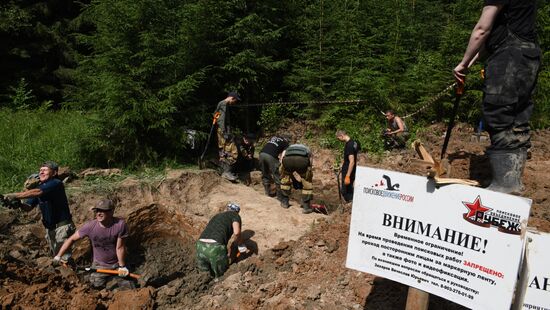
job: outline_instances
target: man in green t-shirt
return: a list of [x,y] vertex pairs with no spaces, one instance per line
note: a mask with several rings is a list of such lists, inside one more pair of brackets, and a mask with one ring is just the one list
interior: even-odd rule
[[241,217],[239,216],[240,208],[238,204],[232,202],[226,205],[227,210],[214,216],[209,222],[196,243],[196,252],[198,267],[201,271],[208,271],[212,277],[218,278],[222,276],[229,267],[229,259],[231,253],[228,254],[227,246],[231,238],[234,237],[234,242],[239,245],[239,251],[247,251],[243,244],[242,246],[241,229]]

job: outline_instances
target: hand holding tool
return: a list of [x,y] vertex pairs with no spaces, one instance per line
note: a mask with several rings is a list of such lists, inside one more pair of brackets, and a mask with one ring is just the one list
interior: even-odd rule
[[129,275],[129,270],[125,267],[119,267],[118,270],[118,276],[121,277],[125,277]]
[[[85,267],[84,270],[90,272],[95,272],[108,274],[115,275],[119,275],[119,270],[109,269],[101,269],[89,267]],[[128,273],[127,276],[135,279],[139,279],[141,276],[137,274],[132,273]],[[127,268],[125,267],[121,267],[123,268],[127,270]]]
[[345,186],[346,185],[350,185],[351,184],[351,180],[349,175],[348,177],[346,174],[344,181]]
[[460,80],[457,84],[456,88],[455,89],[455,101],[454,103],[452,112],[447,129],[441,153],[440,159],[444,159],[446,152],[447,148],[454,125],[455,119],[458,112],[459,103],[464,91],[465,80]]
[[57,266],[61,264],[61,257],[59,256],[55,256],[52,261],[52,264],[55,266]]

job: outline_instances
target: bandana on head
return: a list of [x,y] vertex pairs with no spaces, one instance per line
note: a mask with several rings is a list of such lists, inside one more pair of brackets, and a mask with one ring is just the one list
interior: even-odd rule
[[240,212],[240,207],[237,203],[233,202],[231,202],[227,204],[227,209],[231,211]]

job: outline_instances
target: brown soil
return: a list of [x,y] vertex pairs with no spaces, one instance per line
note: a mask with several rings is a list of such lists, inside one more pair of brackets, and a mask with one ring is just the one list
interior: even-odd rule
[[[213,170],[170,170],[164,179],[151,182],[129,178],[117,184],[114,191],[82,189],[77,181],[68,185],[74,222],[79,226],[92,217],[89,209],[96,200],[108,194],[120,201],[115,214],[127,220],[131,233],[128,243],[129,261],[132,271],[142,275],[138,289],[127,291],[94,290],[88,286],[85,273],[62,267],[53,267],[43,236],[44,232],[38,212],[24,213],[11,210],[0,210],[0,307],[8,309],[38,308],[45,309],[153,309],[404,309],[407,287],[394,282],[345,268],[350,205],[340,206],[334,171],[336,152],[320,148],[307,142],[314,151],[314,172],[315,202],[327,205],[331,211],[329,216],[318,214],[302,214],[298,202],[293,200],[291,209],[282,209],[274,198],[263,196],[259,172],[252,172],[252,185],[233,184],[221,179]],[[240,258],[219,281],[213,281],[196,270],[194,260],[194,242],[209,219],[229,201],[240,202],[243,227],[251,253]],[[550,168],[550,130],[534,132],[532,154],[524,173],[525,195],[533,200],[530,225],[544,231],[550,231],[550,203],[547,197],[550,181],[545,172]],[[452,177],[473,179],[485,183],[490,175],[484,153],[487,141],[478,142],[471,128],[459,125],[453,133],[448,151],[452,167]],[[379,156],[362,153],[359,164],[410,173],[421,174],[411,163],[416,156],[413,150],[391,151]],[[444,125],[434,125],[418,135],[435,157],[439,155],[445,129]],[[73,251],[77,265],[86,266],[90,263],[89,243],[81,241]],[[430,301],[430,309],[463,309],[459,306],[433,296]],[[289,129],[299,134],[305,132],[302,124]]]

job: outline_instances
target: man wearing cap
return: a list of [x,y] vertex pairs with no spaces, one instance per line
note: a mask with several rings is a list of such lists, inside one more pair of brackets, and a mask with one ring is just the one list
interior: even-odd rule
[[[115,206],[113,201],[108,199],[102,199],[91,209],[94,213],[95,219],[87,222],[69,238],[65,242],[57,254],[54,258],[54,263],[57,263],[74,242],[82,238],[87,237],[90,239],[93,251],[93,257],[92,268],[101,269],[110,269],[118,271],[118,277],[114,277],[119,288],[135,288],[132,282],[123,278],[129,275],[129,271],[126,266],[126,256],[125,241],[128,236],[128,229],[124,220],[113,216]],[[93,287],[102,289],[113,276],[107,274],[95,272],[90,275],[90,281]]]
[[[73,223],[63,182],[56,177],[58,172],[58,166],[55,162],[47,161],[41,165],[39,172],[39,182],[37,187],[23,191],[18,193],[6,194],[5,197],[11,200],[16,199],[27,199],[24,203],[19,205],[25,211],[31,211],[34,207],[39,206],[42,216],[42,222],[46,229],[46,233],[45,237],[50,248],[52,256],[56,254],[67,238],[76,231]],[[71,252],[68,248],[61,260],[66,263],[71,256]]]
[[[235,244],[242,245],[241,230],[241,218],[239,214],[240,210],[240,206],[235,203],[229,203],[226,207],[227,210],[214,216],[209,222],[196,243],[196,256],[199,270],[209,272],[211,277],[218,278],[222,276],[229,267],[229,257],[231,257],[231,246],[228,253],[227,246],[232,236]],[[244,246],[239,246],[239,249]]]
[[223,170],[223,177],[231,181],[236,181],[237,177],[233,172],[233,167],[237,160],[238,154],[237,146],[234,143],[229,124],[229,114],[227,110],[227,105],[231,106],[241,100],[240,95],[236,92],[230,92],[225,99],[219,102],[215,111],[214,116],[217,126],[217,133],[219,154],[220,164]]

